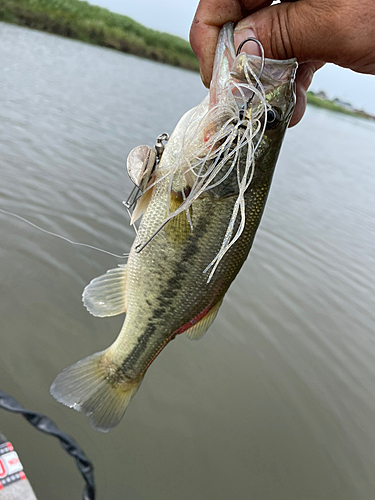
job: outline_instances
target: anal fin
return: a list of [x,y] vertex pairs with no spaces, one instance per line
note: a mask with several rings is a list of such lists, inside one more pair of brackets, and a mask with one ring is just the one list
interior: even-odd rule
[[215,318],[221,305],[222,301],[221,299],[206,315],[190,328],[183,333],[187,336],[189,340],[198,340],[203,337],[203,336],[211,325]]

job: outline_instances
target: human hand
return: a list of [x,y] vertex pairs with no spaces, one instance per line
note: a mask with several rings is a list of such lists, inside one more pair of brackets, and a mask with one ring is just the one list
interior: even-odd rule
[[[285,1],[271,6],[272,0],[200,0],[190,33],[191,45],[200,62],[202,82],[208,87],[211,79],[215,50],[219,31],[222,25],[229,21],[236,23],[234,40],[236,49],[245,38],[255,37],[263,44],[266,58],[285,59],[296,57],[299,63],[296,81],[297,104],[290,125],[296,125],[301,119],[306,109],[306,92],[312,80],[315,71],[328,62],[363,73],[375,74],[375,4],[374,0],[311,0],[299,0]],[[250,54],[259,55],[257,44],[249,43],[244,46],[243,50]]]

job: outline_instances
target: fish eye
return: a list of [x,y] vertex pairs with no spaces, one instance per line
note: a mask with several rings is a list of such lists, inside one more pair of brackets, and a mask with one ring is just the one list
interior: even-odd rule
[[266,129],[266,130],[270,130],[276,128],[280,121],[281,116],[280,111],[276,108],[270,108],[267,110]]

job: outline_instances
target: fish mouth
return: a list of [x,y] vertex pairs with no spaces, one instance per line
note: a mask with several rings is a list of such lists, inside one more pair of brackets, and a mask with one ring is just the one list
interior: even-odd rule
[[[291,65],[297,63],[297,58],[293,57],[294,58],[284,59],[277,59],[269,58],[265,57],[264,59],[265,63],[274,63],[278,65]],[[259,56],[255,55],[250,55],[246,54],[250,57],[254,59],[259,59],[259,60],[263,59]]]
[[[232,64],[232,68],[230,72],[231,76],[242,80],[246,80],[243,69],[247,63],[250,65],[254,71],[258,72],[259,78],[263,85],[279,86],[287,83],[292,84],[294,83],[298,66],[297,58],[293,58],[285,60],[270,59],[244,53],[240,53],[235,59]],[[262,69],[263,62],[264,64]]]

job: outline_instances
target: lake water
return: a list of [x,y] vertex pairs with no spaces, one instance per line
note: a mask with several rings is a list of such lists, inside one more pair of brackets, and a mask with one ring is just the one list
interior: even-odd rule
[[[98,319],[89,314],[80,302],[83,288],[93,278],[124,261],[92,250],[72,245],[40,231],[11,216],[0,213],[1,242],[0,247],[0,388],[16,397],[25,407],[47,414],[65,431],[73,436],[95,464],[98,499],[175,500],[373,500],[375,495],[375,169],[375,124],[309,107],[301,124],[288,132],[276,171],[267,207],[249,258],[228,293],[216,321],[201,341],[192,343],[182,336],[168,346],[153,364],[120,425],[106,436],[90,429],[84,416],[57,403],[49,394],[49,386],[61,369],[109,345],[117,335],[123,318]],[[180,116],[203,98],[206,92],[196,74],[59,37],[0,23],[1,65],[0,96],[0,208],[14,212],[53,232],[121,254],[128,251],[134,237],[122,202],[132,188],[124,167],[127,154],[136,144],[153,144],[158,133],[172,131]],[[39,500],[79,499],[84,485],[72,461],[55,440],[36,431],[23,418],[0,410],[0,429],[16,447]]]

